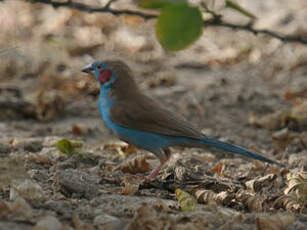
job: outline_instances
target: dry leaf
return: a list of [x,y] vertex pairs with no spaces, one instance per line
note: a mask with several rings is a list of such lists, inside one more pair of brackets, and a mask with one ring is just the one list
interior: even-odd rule
[[283,111],[278,111],[271,114],[264,115],[260,117],[260,116],[255,113],[254,112],[249,114],[249,118],[248,123],[253,126],[258,127],[264,128],[270,130],[276,130],[280,129],[285,126],[285,121],[284,123],[285,118],[287,115],[288,114]]
[[193,156],[194,157],[198,160],[202,162],[203,163],[207,164],[212,162],[216,162],[217,160],[215,155],[211,153],[194,153]]
[[226,191],[223,191],[219,193],[216,193],[210,190],[201,189],[195,191],[194,194],[198,202],[207,204],[213,201],[217,203],[218,204],[228,205],[230,204],[232,199],[233,199],[233,195]]
[[176,189],[175,192],[176,197],[183,212],[184,211],[191,211],[195,210],[195,209],[197,202],[194,196],[193,196],[186,192],[180,189]]
[[127,173],[135,174],[140,173],[145,173],[151,170],[151,166],[150,165],[147,161],[146,159],[146,155],[144,155],[140,157],[136,157],[130,160],[123,162],[119,167],[122,172]]
[[286,177],[288,186],[287,187],[284,192],[285,194],[289,194],[291,191],[295,191],[297,197],[299,201],[303,203],[303,204],[307,204],[307,172],[299,172],[291,173],[291,172],[286,175]]
[[271,216],[265,217],[266,216],[260,217],[259,216],[256,220],[258,230],[283,230],[290,226],[290,225],[294,223],[294,219],[295,220],[293,216],[289,214],[276,214]]
[[239,204],[243,204],[252,212],[257,212],[262,211],[263,203],[263,198],[250,192],[243,190],[239,190],[235,195],[235,202],[237,202]]
[[121,182],[121,185],[125,187],[119,192],[123,195],[133,195],[138,191],[139,187],[142,182],[140,179],[133,176],[126,176],[124,180],[124,181]]
[[246,182],[245,184],[249,190],[253,192],[254,193],[259,192],[263,187],[272,186],[272,182],[276,179],[276,175],[274,174],[268,174],[268,175],[258,178],[253,179]]
[[282,208],[286,210],[297,212],[301,209],[301,205],[298,202],[295,196],[293,195],[283,195],[276,200],[274,204],[274,207],[278,208]]
[[262,198],[261,197],[256,195],[257,196],[251,196],[247,198],[246,203],[247,206],[249,211],[254,212],[261,212],[263,209],[263,203],[264,203]]
[[219,176],[223,176],[224,174],[225,168],[225,164],[221,162],[222,163],[218,163],[213,169],[210,170],[215,173]]
[[134,153],[136,153],[136,148],[133,146],[124,142],[118,141],[116,142],[109,143],[104,145],[103,149],[106,150],[116,151],[119,154],[121,158],[125,158],[131,154]]
[[38,164],[45,165],[53,165],[54,161],[52,160],[50,155],[44,154],[38,153],[40,154],[34,153],[29,153],[29,160],[34,162]]
[[85,125],[79,124],[74,124],[72,127],[72,131],[73,135],[78,135],[78,136],[82,135],[86,135],[88,133],[88,129]]
[[307,98],[307,91],[306,87],[302,88],[296,88],[289,90],[287,90],[284,94],[284,98],[287,100],[291,100],[293,104],[294,103],[298,103],[296,102],[299,101],[306,99],[304,98]]

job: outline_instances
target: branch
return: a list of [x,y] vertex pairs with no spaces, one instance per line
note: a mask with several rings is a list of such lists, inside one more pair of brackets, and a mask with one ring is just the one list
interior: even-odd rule
[[109,9],[112,3],[113,3],[118,0],[109,0],[109,2],[107,2],[107,4],[103,7]]
[[115,15],[133,15],[141,17],[145,19],[150,19],[155,18],[158,16],[156,15],[150,14],[146,14],[139,11],[127,10],[118,10],[110,8],[110,5],[115,1],[110,0],[104,7],[94,7],[81,3],[73,2],[69,0],[65,2],[58,2],[51,0],[35,0],[32,2],[31,0],[31,3],[43,3],[48,5],[52,5],[54,8],[63,7],[74,9],[91,13],[98,12],[105,13],[109,13]]
[[[138,16],[146,20],[156,18],[159,16],[155,14],[147,14],[140,11],[128,10],[118,10],[110,8],[111,4],[117,0],[111,0],[103,7],[94,7],[81,3],[74,2],[70,0],[63,2],[58,2],[50,0],[35,0],[31,3],[42,3],[46,4],[51,5],[55,8],[60,7],[65,7],[91,13],[95,12],[108,13],[115,15],[131,15]],[[307,45],[307,37],[292,35],[285,35],[272,31],[264,29],[254,29],[251,24],[241,25],[234,24],[222,21],[218,14],[217,18],[214,14],[212,19],[208,21],[204,21],[205,26],[214,26],[230,28],[236,30],[241,30],[251,32],[255,34],[262,34],[267,35],[282,41],[291,42],[296,42]]]
[[268,35],[269,36],[273,37],[282,41],[291,42],[296,42],[304,44],[307,44],[307,37],[305,37],[297,35],[285,35],[272,31],[264,29],[254,29],[251,24],[241,25],[234,24],[222,21],[216,22],[212,21],[214,22],[207,21],[209,22],[204,22],[208,25],[211,26],[215,26],[231,28],[231,29],[238,30],[248,31],[253,33],[257,35],[260,34]]

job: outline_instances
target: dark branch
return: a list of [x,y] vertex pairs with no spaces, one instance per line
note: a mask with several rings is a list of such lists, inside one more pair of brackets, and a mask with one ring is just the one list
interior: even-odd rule
[[[111,4],[117,0],[111,0],[103,7],[94,7],[81,3],[73,2],[69,0],[66,2],[58,2],[50,0],[34,0],[34,3],[42,3],[51,5],[56,8],[59,7],[67,7],[72,9],[76,9],[81,11],[85,11],[90,13],[94,12],[109,13],[115,15],[131,15],[138,16],[145,19],[145,20],[150,19],[157,18],[158,15],[151,14],[147,14],[140,11],[128,10],[118,10],[110,8]],[[205,26],[214,26],[225,27],[237,30],[241,30],[251,32],[255,34],[262,34],[267,35],[273,37],[282,41],[291,42],[296,42],[304,44],[307,44],[307,37],[291,35],[283,35],[269,30],[261,29],[263,30],[254,29],[251,24],[243,25],[239,25],[226,22],[222,21],[220,16],[215,17],[213,13],[213,19],[209,21],[204,21]]]
[[109,9],[112,3],[113,3],[118,0],[109,0],[109,2],[103,7]]
[[70,1],[64,2],[58,2],[50,0],[36,0],[32,3],[42,3],[46,4],[51,5],[55,8],[60,7],[67,7],[69,8],[87,12],[91,13],[95,12],[108,13],[115,15],[133,15],[141,17],[145,19],[150,19],[158,17],[156,16],[158,15],[146,14],[139,11],[127,10],[118,10],[110,8],[110,5],[115,1],[110,1],[103,7],[94,7],[81,3],[74,2]]
[[276,33],[276,32],[264,29],[255,29],[249,24],[243,25],[239,25],[225,22],[221,21],[217,22],[209,22],[211,21],[205,23],[208,25],[213,26],[217,26],[231,28],[231,29],[247,31],[251,32],[257,35],[260,34],[264,34],[273,37],[282,41],[291,42],[296,42],[304,44],[307,44],[307,37],[305,37],[297,35],[283,35],[279,33]]

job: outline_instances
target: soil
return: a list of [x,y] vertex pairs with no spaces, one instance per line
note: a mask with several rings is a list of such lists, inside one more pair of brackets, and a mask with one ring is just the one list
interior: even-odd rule
[[[136,16],[115,16],[110,14],[90,13],[20,1],[2,1],[0,8],[0,92],[0,229],[154,229],[307,229],[306,207],[307,161],[307,46],[297,43],[288,43],[266,36],[257,36],[251,33],[215,27],[205,27],[202,37],[188,49],[175,53],[165,52],[158,43],[154,33],[154,20],[146,21]],[[146,175],[160,162],[154,155],[121,142],[108,131],[101,120],[97,107],[99,90],[96,80],[81,72],[82,67],[96,60],[105,60],[119,59],[127,63],[134,72],[135,80],[144,93],[158,100],[173,111],[182,115],[202,129],[206,135],[242,146],[284,164],[285,168],[256,161],[213,149],[192,149],[172,148],[172,158],[156,179],[150,181],[142,179],[141,175]],[[294,4],[287,1],[275,1],[256,3],[252,1],[238,1],[258,15],[255,28],[266,28],[282,33],[307,35],[306,2],[297,0]],[[63,153],[55,145],[62,139],[67,139],[70,144],[81,143],[82,148],[72,147],[74,151]],[[224,10],[225,19],[238,23],[249,22],[244,16],[229,10]],[[117,1],[112,6],[119,9],[135,7],[134,3]],[[97,4],[94,0],[87,4]]]

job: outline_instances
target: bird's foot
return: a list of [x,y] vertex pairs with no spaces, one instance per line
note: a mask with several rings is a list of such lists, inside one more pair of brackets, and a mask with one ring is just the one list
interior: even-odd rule
[[160,171],[164,166],[169,159],[170,157],[170,153],[171,153],[169,149],[164,149],[164,155],[161,157],[159,157],[160,161],[160,164],[147,176],[146,177],[147,180],[151,180],[157,177]]
[[158,167],[153,170],[152,171],[149,175],[146,176],[138,174],[130,175],[129,176],[134,179],[141,180],[151,180],[155,178],[159,174],[160,170],[163,167],[159,167],[160,165]]
[[145,177],[145,179],[150,180],[154,179],[157,175],[158,176],[159,173],[163,166],[164,166],[165,162],[162,163],[152,171],[149,175]]

